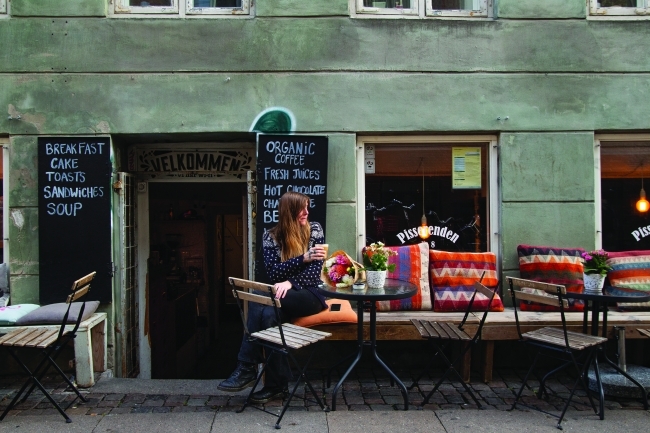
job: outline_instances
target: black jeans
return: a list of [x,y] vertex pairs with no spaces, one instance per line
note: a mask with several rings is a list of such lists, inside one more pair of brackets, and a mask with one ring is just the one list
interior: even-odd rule
[[[308,316],[318,313],[324,309],[321,302],[316,295],[306,289],[298,291],[291,288],[281,300],[280,318],[283,323],[294,318]],[[249,333],[257,332],[277,325],[274,307],[252,302],[249,301],[247,325]],[[288,360],[275,354],[271,359],[266,370],[266,387],[285,387],[291,376]],[[238,355],[238,361],[256,364],[263,361],[262,347],[257,344],[248,341],[245,334]],[[268,293],[258,293],[263,294],[268,296]]]

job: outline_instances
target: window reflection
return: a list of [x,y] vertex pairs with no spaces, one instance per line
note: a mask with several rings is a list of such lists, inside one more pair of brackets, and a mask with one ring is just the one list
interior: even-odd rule
[[160,6],[168,7],[172,6],[172,0],[130,0],[129,6],[146,7],[151,7],[149,6],[158,7],[162,7]]
[[369,0],[364,0],[364,6],[368,7],[385,8],[411,8],[411,0],[385,0],[381,1]]
[[452,149],[464,146],[437,143],[419,145],[403,144],[385,145],[379,144],[375,146],[375,174],[365,174],[365,201],[366,243],[380,241],[392,247],[422,242],[417,233],[424,212],[431,235],[427,240],[431,248],[449,251],[488,252],[487,235],[488,192],[487,147],[479,142],[469,147],[481,147],[481,158],[480,189],[453,189],[452,184]]
[[608,251],[622,251],[629,250],[650,249],[650,212],[639,212],[636,207],[636,203],[639,199],[642,186],[650,188],[649,180],[650,172],[650,142],[601,142],[601,206],[602,228],[602,247]]

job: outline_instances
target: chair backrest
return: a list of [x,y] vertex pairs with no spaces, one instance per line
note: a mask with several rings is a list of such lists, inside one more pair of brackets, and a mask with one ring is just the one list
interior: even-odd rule
[[[72,303],[80,299],[90,291],[90,284],[96,275],[96,271],[89,274],[75,281],[72,285],[71,294],[67,296],[65,302],[68,306],[63,318],[63,320],[59,332],[59,338],[63,335],[68,319]],[[85,299],[81,305],[72,332],[72,334],[76,333],[82,319],[85,308]]]
[[[496,293],[496,289],[492,290],[487,287],[480,282],[474,282],[473,287],[474,291],[468,305],[463,319],[459,326],[459,329],[463,329],[464,324],[468,316],[471,311],[473,303],[477,294],[481,294],[488,298],[487,306],[481,318],[477,331],[475,335],[475,339],[480,339],[481,332],[491,305],[493,300]],[[481,281],[483,277],[482,275]]]
[[[244,301],[253,302],[268,306],[273,306],[279,328],[283,346],[286,346],[284,335],[281,324],[280,307],[281,309],[281,301],[275,298],[275,293],[274,286],[267,284],[254,281],[231,277],[229,277],[229,281],[232,287],[233,294],[238,304],[246,336],[251,339],[251,334],[248,330],[246,316],[244,310]],[[251,293],[250,290],[254,290],[259,293]]]
[[566,340],[566,323],[564,311],[568,306],[568,301],[563,297],[567,293],[565,285],[547,283],[507,276],[506,279],[508,281],[511,297],[513,303],[518,333],[521,339],[521,331],[518,316],[518,305],[519,301],[530,301],[552,306],[560,309],[561,318]]

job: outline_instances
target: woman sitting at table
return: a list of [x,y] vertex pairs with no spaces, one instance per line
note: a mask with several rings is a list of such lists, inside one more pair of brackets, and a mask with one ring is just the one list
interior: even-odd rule
[[[316,314],[326,308],[325,298],[317,292],[325,252],[324,248],[314,246],[324,242],[324,233],[319,223],[308,221],[309,196],[295,192],[287,192],[279,199],[279,224],[263,234],[263,251],[265,266],[268,275],[274,284],[276,298],[281,300],[281,318],[283,322],[296,318]],[[256,364],[263,361],[261,346],[248,341],[245,335],[238,356],[238,365],[230,377],[219,384],[218,390],[236,392],[253,385],[256,378]],[[254,404],[262,404],[284,395],[287,391],[288,380],[291,376],[288,363],[283,357],[272,357],[266,370],[266,379],[264,387],[259,391],[253,393],[250,400]],[[277,325],[274,308],[256,303],[249,303],[247,326],[250,334]]]

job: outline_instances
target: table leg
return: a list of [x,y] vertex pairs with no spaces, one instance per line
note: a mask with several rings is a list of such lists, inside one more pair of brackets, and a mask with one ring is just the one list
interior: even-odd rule
[[335,386],[332,392],[332,399],[331,410],[334,411],[336,410],[336,401],[337,393],[339,389],[342,385],[350,373],[362,357],[364,344],[363,325],[363,317],[364,311],[363,302],[359,301],[357,303],[357,311],[358,319],[357,332],[358,352],[356,358],[352,362],[346,371]]
[[408,395],[406,387],[403,383],[381,359],[377,353],[376,348],[376,304],[373,302],[370,309],[370,338],[371,348],[373,355],[375,359],[382,367],[392,378],[400,389],[404,400],[404,410],[408,410]]

